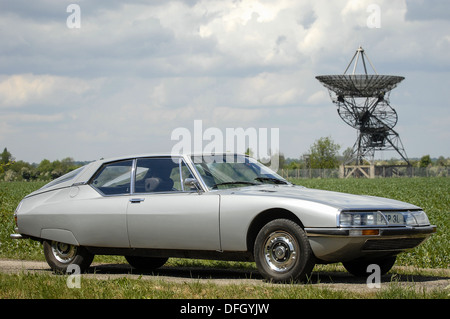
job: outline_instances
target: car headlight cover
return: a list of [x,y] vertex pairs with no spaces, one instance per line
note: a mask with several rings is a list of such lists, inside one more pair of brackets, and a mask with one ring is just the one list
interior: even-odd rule
[[367,226],[384,225],[384,226],[388,225],[387,221],[381,212],[375,211],[376,212],[370,211],[372,212],[341,212],[339,220],[341,228],[342,227]]
[[339,216],[339,227],[350,227],[385,226],[391,225],[392,226],[398,225],[399,226],[405,225],[412,226],[422,226],[429,225],[430,223],[425,212],[420,210],[420,211],[387,212],[376,211],[362,212],[341,212]]
[[[414,221],[412,220],[411,219],[411,223],[416,223],[411,225],[415,226],[421,226],[430,225],[429,219],[424,211],[414,211],[412,212],[407,212],[413,217]],[[408,225],[410,225],[409,223]]]

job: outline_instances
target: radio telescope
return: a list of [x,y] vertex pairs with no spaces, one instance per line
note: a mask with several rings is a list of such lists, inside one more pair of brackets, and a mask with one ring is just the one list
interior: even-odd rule
[[[395,150],[410,165],[403,145],[397,132],[393,129],[398,122],[398,115],[389,103],[390,92],[405,78],[400,76],[384,75],[379,75],[376,71],[363,48],[359,47],[342,75],[325,75],[316,77],[328,90],[333,103],[337,104],[337,110],[339,115],[345,123],[358,130],[357,139],[353,147],[351,158],[347,160],[346,165],[356,160],[356,165],[362,165],[364,158],[373,164],[375,150]],[[364,74],[355,74],[360,59],[364,69]],[[372,68],[375,74],[367,74],[366,58]],[[347,74],[347,72],[354,61],[352,74]]]

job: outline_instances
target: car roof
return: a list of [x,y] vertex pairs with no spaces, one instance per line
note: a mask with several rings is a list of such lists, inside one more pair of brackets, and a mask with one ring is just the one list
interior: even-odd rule
[[146,153],[118,156],[107,158],[102,158],[98,160],[90,162],[81,168],[79,173],[73,178],[57,184],[49,186],[48,183],[41,188],[32,193],[26,197],[36,195],[36,194],[70,186],[76,184],[80,184],[88,182],[93,175],[103,164],[118,161],[137,158],[156,157],[181,157],[183,158],[192,156],[213,155],[238,155],[247,156],[243,154],[229,152],[211,153],[194,152],[192,153],[181,154],[165,153]]
[[107,158],[102,158],[93,162],[100,163],[105,163],[123,160],[136,158],[155,157],[183,157],[211,155],[237,155],[248,156],[245,154],[229,152],[208,153],[200,152],[193,152],[191,153],[182,153],[178,154],[168,153],[146,153],[126,155]]

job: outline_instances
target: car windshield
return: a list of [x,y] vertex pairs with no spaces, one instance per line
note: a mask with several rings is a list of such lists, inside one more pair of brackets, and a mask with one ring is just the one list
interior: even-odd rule
[[210,155],[192,156],[192,160],[196,168],[206,185],[211,189],[217,189],[266,184],[290,184],[286,180],[259,162],[253,159],[243,155],[226,155]]

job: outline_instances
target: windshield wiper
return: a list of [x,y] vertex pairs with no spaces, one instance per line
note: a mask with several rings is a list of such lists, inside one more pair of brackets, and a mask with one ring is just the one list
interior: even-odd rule
[[218,183],[212,186],[212,188],[214,188],[218,186],[227,185],[239,184],[252,185],[257,185],[256,183],[245,181],[232,181],[230,182],[224,182]]
[[275,184],[288,184],[288,182],[286,182],[286,181],[275,178],[265,177],[258,177],[254,179],[261,182],[269,181],[274,183]]

